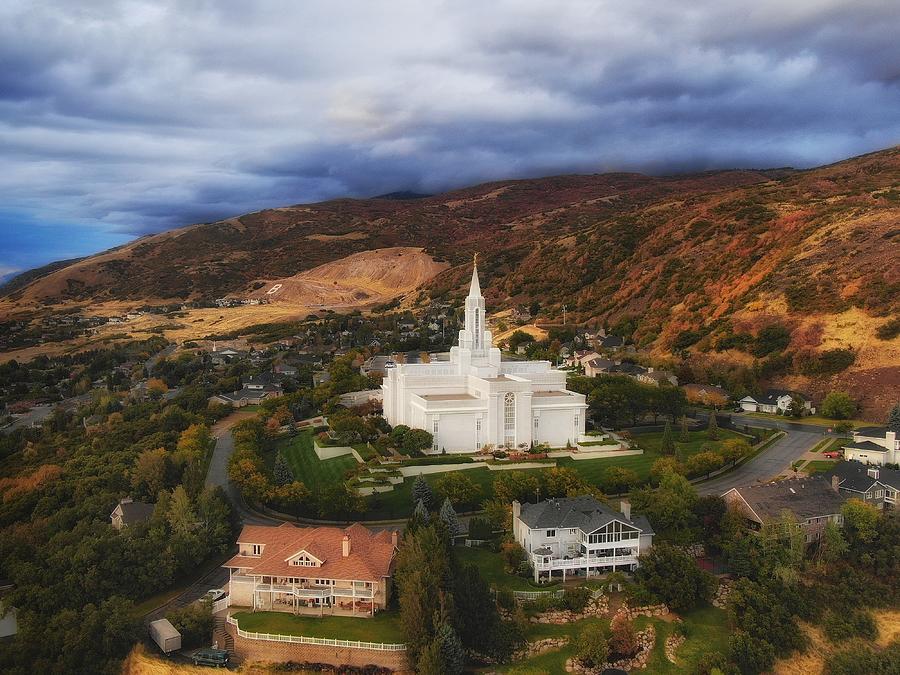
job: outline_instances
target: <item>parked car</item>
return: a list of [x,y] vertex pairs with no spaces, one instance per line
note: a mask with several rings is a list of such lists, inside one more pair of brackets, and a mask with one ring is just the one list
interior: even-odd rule
[[226,593],[223,589],[211,589],[206,592],[202,598],[202,600],[207,600],[210,602],[215,602],[225,597]]
[[823,457],[831,459],[840,459],[841,455],[840,451],[831,451],[823,453]]
[[227,666],[229,661],[229,656],[228,651],[211,648],[197,650],[191,657],[194,665],[205,665],[218,667]]

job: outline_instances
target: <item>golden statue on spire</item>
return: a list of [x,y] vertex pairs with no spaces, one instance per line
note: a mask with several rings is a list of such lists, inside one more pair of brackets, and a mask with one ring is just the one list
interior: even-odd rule
[[478,253],[477,250],[474,254],[473,259],[473,266],[477,266],[477,261]]

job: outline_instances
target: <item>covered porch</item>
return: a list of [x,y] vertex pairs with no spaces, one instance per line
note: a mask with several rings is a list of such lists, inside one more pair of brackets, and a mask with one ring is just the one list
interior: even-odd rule
[[273,580],[266,578],[253,586],[252,610],[293,612],[293,614],[318,616],[331,615],[356,616],[373,616],[376,610],[376,595],[372,586],[366,587],[364,582],[355,582],[347,587],[298,583],[285,583],[281,580]]
[[535,583],[540,583],[542,573],[547,581],[559,575],[564,583],[568,577],[582,577],[587,578],[617,571],[632,571],[636,568],[638,561],[637,552],[630,548],[618,548],[611,551],[609,555],[593,555],[589,553],[585,555],[554,557],[553,551],[547,547],[542,547],[534,551],[531,556]]

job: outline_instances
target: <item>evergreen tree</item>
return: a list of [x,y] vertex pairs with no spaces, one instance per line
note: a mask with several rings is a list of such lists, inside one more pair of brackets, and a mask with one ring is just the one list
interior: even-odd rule
[[684,442],[688,442],[690,439],[688,428],[688,419],[686,415],[681,416],[681,421],[679,441]]
[[434,496],[431,488],[421,473],[415,479],[412,490],[412,496],[414,504],[423,503],[426,509],[431,508],[434,502]]
[[900,433],[900,402],[898,402],[892,409],[889,415],[887,423],[888,428],[896,433]]
[[413,513],[413,517],[423,524],[429,523],[430,519],[430,514],[423,501],[419,500],[417,503]]
[[273,469],[275,484],[279,486],[290,484],[294,479],[292,472],[284,456],[279,452],[276,457]]
[[661,441],[661,452],[665,455],[674,455],[676,451],[671,424],[667,419],[666,421],[663,434]]
[[439,513],[440,520],[444,523],[451,538],[460,534],[463,528],[449,498],[444,500]]
[[443,672],[452,675],[458,675],[463,672],[465,664],[465,653],[459,637],[456,631],[450,623],[444,623],[438,630],[435,641],[440,645],[440,653],[443,666]]
[[711,440],[718,440],[719,436],[719,429],[717,424],[717,420],[716,416],[715,411],[711,411],[709,416],[708,429],[708,438]]

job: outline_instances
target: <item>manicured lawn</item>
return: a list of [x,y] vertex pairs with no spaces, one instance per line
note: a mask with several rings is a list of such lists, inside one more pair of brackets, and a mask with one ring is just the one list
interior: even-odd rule
[[[370,508],[366,516],[370,519],[383,519],[400,518],[409,516],[412,510],[412,486],[416,477],[408,477],[392,491],[375,495],[369,498]],[[483,500],[490,498],[493,494],[492,485],[496,473],[482,467],[463,470],[466,476],[482,489],[472,504],[459,506],[456,511],[478,510]],[[445,473],[423,474],[426,480],[434,491],[437,480]]]
[[347,471],[360,465],[351,454],[324,460],[319,460],[313,448],[313,441],[311,432],[303,432],[282,442],[278,450],[286,459],[296,479],[302,482],[310,489],[344,480]]
[[[686,451],[687,457],[700,451],[705,444],[711,445],[714,450],[718,449],[723,441],[732,438],[740,438],[748,440],[745,436],[726,429],[719,429],[718,440],[709,440],[707,430],[688,432],[689,440],[685,442],[679,441],[680,431],[673,428],[673,434],[677,448]],[[635,435],[632,440],[641,447],[655,453],[660,453],[663,432]]]
[[829,471],[834,465],[838,463],[838,460],[811,460],[802,469],[808,473],[814,473]]
[[635,622],[636,628],[643,629],[649,621],[656,627],[656,643],[647,667],[643,672],[653,674],[694,673],[699,660],[707,654],[716,652],[726,653],[729,636],[726,611],[712,607],[707,607],[692,611],[682,616],[687,632],[687,638],[675,654],[679,664],[672,664],[665,656],[664,647],[666,638],[672,633],[674,627],[672,623],[640,616]]
[[616,466],[634,470],[642,481],[647,478],[653,463],[661,456],[658,452],[650,452],[646,451],[641,455],[631,455],[598,459],[584,460],[574,460],[568,457],[558,458],[557,466],[572,469],[588,482],[594,485],[601,485],[604,477],[605,472],[608,468]]
[[254,632],[324,638],[385,643],[404,643],[398,615],[394,612],[383,611],[370,618],[363,617],[313,616],[299,616],[282,612],[239,612],[234,615],[241,629]]
[[362,459],[366,462],[377,455],[376,451],[370,446],[366,443],[361,443],[357,444],[353,444],[351,447],[357,451]]
[[483,578],[493,587],[498,589],[531,591],[540,590],[544,587],[537,587],[530,583],[528,579],[506,573],[501,556],[485,548],[470,548],[459,546],[453,549],[461,564],[475,564],[479,569]]

